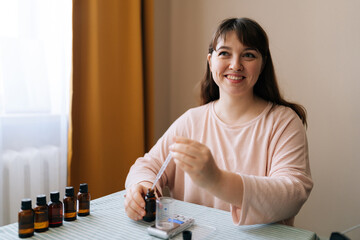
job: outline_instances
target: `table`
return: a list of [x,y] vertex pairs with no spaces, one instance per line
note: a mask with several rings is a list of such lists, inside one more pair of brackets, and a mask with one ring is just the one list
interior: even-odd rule
[[[142,221],[134,221],[128,218],[125,212],[123,203],[124,199],[125,190],[90,201],[91,202],[90,215],[85,217],[77,217],[77,220],[72,222],[64,222],[63,226],[56,228],[51,228],[47,231],[42,233],[35,233],[31,239],[82,239],[86,240],[93,239],[158,239],[147,234],[147,227],[153,224]],[[175,211],[176,213],[195,218],[195,225],[190,228],[193,234],[193,240],[198,239],[228,239],[247,240],[251,239],[260,240],[264,239],[277,240],[283,239],[290,240],[319,240],[318,236],[313,232],[293,227],[277,224],[263,224],[247,226],[235,226],[232,222],[231,216],[229,212],[194,204],[181,201],[175,200]],[[0,227],[0,239],[18,239],[18,224],[15,223]],[[182,239],[182,235],[180,234],[172,239]]]

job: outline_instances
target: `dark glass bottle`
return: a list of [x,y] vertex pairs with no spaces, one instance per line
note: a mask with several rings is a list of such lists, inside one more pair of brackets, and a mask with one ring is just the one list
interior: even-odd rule
[[21,209],[18,214],[18,235],[21,239],[22,238],[30,237],[34,235],[34,212],[32,208],[32,206],[31,199],[23,199],[21,203]]
[[150,222],[155,220],[156,214],[156,198],[154,192],[154,190],[149,188],[144,198],[145,200],[145,209],[146,213],[144,217],[143,218],[144,221]]
[[77,200],[75,196],[74,195],[74,188],[71,186],[65,188],[65,196],[63,200],[64,208],[64,220],[67,221],[72,221],[76,220],[77,202]]
[[50,200],[51,200],[48,205],[49,215],[49,226],[52,227],[57,227],[62,225],[63,223],[63,204],[59,199],[60,195],[58,191],[54,192],[51,192],[50,195]]
[[90,198],[91,200],[90,194],[88,191],[88,187],[87,183],[82,183],[84,184],[80,184],[80,187],[79,192],[77,196],[78,202],[78,216],[86,216],[90,214]]
[[34,209],[35,217],[34,222],[34,226],[35,232],[42,232],[47,231],[49,226],[48,211],[48,206],[46,202],[46,195],[38,195],[36,205],[37,205]]

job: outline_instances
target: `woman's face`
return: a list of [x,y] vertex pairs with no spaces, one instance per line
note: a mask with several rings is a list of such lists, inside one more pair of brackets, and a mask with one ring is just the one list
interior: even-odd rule
[[262,55],[256,49],[245,46],[239,41],[236,33],[233,31],[226,34],[226,40],[222,39],[219,39],[215,49],[212,53],[208,55],[208,60],[212,75],[213,78],[219,87],[220,93],[220,98],[225,95],[237,97],[253,97],[253,88],[262,70]]

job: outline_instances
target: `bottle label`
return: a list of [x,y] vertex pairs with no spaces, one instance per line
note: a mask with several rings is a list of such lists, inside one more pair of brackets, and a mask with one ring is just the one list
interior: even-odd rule
[[34,229],[33,228],[30,228],[26,229],[19,229],[19,234],[27,234],[35,232],[34,231]]
[[72,218],[76,217],[76,212],[72,212],[70,213],[66,213],[64,214],[64,218]]
[[89,211],[89,209],[80,209],[79,208],[78,213],[88,213]]
[[35,222],[34,224],[34,228],[37,229],[41,229],[48,228],[49,226],[49,222],[47,221],[43,221],[45,222]]

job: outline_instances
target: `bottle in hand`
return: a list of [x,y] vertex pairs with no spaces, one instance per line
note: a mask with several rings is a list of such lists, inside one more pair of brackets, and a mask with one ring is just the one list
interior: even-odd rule
[[156,196],[155,198],[154,190],[149,188],[144,198],[145,202],[145,211],[146,213],[144,217],[143,218],[144,221],[149,222],[154,221],[156,216]]

